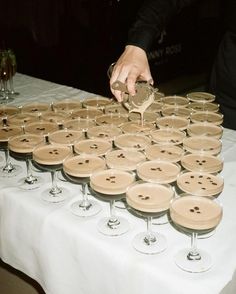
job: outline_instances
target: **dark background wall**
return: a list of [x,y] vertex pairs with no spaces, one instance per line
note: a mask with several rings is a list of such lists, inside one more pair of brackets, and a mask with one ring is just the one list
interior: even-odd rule
[[[137,9],[143,1],[139,0],[26,0],[19,1],[14,0],[8,0],[1,4],[0,17],[0,41],[1,47],[10,47],[15,51],[17,59],[19,72],[101,94],[110,97],[110,92],[106,72],[109,64],[118,58],[124,47],[129,26],[134,21]],[[164,33],[162,38],[157,39],[148,55],[154,79],[163,82],[182,74],[190,74],[205,71],[209,71],[218,45],[220,34],[220,23],[218,1],[214,0],[200,1],[195,5],[185,9],[171,21]]]

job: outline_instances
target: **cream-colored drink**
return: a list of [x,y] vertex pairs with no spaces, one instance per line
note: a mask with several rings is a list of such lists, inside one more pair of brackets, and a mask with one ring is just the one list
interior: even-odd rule
[[132,207],[140,211],[154,213],[161,212],[169,209],[170,202],[174,195],[173,191],[170,186],[153,183],[148,183],[142,182],[144,183],[139,183],[135,184],[127,189],[126,195],[127,203]]
[[103,194],[112,195],[120,194],[125,193],[126,189],[130,185],[134,182],[135,178],[134,174],[129,172],[115,169],[110,169],[102,171],[96,173],[91,176],[90,181],[91,188],[98,192]]
[[180,225],[189,229],[198,230],[207,230],[215,228],[221,220],[222,216],[222,207],[215,201],[211,199],[203,197],[193,196],[183,196],[173,201],[170,207],[170,215],[172,219],[176,224]]

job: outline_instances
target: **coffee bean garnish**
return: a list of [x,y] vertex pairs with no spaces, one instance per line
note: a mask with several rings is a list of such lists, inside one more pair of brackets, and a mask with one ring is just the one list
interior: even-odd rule
[[66,135],[66,138],[73,137],[73,135],[74,134],[70,133]]
[[37,127],[36,130],[40,130],[41,131],[45,130],[45,127]]
[[150,199],[150,196],[145,196],[141,194],[139,194],[138,197],[142,199],[140,200],[146,200]]
[[29,142],[31,141],[26,138],[23,139],[19,141],[24,142]]
[[98,137],[108,137],[108,134],[100,133],[99,133]]
[[191,211],[189,212],[200,214],[201,212],[199,207],[197,206],[194,207],[188,210]]
[[115,179],[117,178],[115,176],[111,176],[107,178],[106,177],[106,181],[109,181],[111,183],[116,183]]
[[151,167],[150,170],[154,171],[159,170],[157,171],[161,171],[163,170],[159,167]]
[[121,154],[117,155],[118,158],[125,158],[124,154],[123,153],[119,153]]
[[54,151],[49,151],[49,154],[54,154],[58,155],[59,153],[57,149],[52,150]]
[[94,144],[90,146],[90,149],[98,149],[98,145],[94,143]]

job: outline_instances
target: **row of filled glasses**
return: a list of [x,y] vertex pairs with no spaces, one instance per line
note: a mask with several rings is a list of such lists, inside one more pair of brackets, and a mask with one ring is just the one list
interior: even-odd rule
[[[112,137],[100,136],[97,128],[95,126],[98,137],[92,136],[86,139],[83,131],[67,129],[54,131],[58,126],[52,123],[42,124],[37,122],[32,129],[32,124],[26,125],[24,129],[26,138],[21,140],[28,142],[37,136],[49,138],[49,142],[73,146],[75,153],[89,153],[101,156],[106,155],[106,164],[111,168],[117,168],[127,170],[127,166],[131,170],[135,168],[138,163],[143,162],[137,166],[137,175],[144,180],[154,181],[162,183],[169,183],[175,181],[180,174],[182,169],[187,169],[188,173],[182,173],[181,177],[178,177],[178,184],[182,190],[191,193],[201,193],[201,195],[206,196],[221,190],[223,185],[221,179],[215,175],[208,176],[208,173],[217,173],[221,171],[223,167],[223,160],[218,155],[221,149],[221,142],[217,139],[209,138],[204,136],[198,137],[189,137],[184,140],[182,146],[173,144],[156,144],[148,137],[142,134],[119,134],[112,140],[108,140]],[[12,149],[12,143],[15,136],[24,131],[20,126],[4,126],[0,129],[1,139],[1,148],[5,151],[6,159],[6,165],[2,169],[2,175],[7,177],[14,176],[14,170],[9,160],[9,148]],[[102,135],[113,130],[111,126],[103,128]],[[53,126],[51,133],[47,125]],[[198,176],[202,177],[201,182],[197,181]],[[20,147],[22,142],[16,142]],[[26,136],[31,134],[32,138]]]
[[[161,126],[168,124],[171,126],[173,123],[178,124],[180,129],[185,127],[185,125],[189,123],[189,119],[194,122],[211,122],[218,125],[222,122],[223,117],[219,112],[219,105],[212,102],[190,102],[187,98],[174,95],[175,96],[165,96],[158,100],[155,100],[145,112],[144,115],[144,120],[147,122],[155,122],[158,118],[158,124]],[[51,110],[55,112],[73,113],[80,108],[84,108],[89,109],[86,116],[93,119],[97,116],[105,113],[108,117],[104,116],[105,123],[109,118],[108,113],[113,114],[120,115],[120,119],[124,122],[128,114],[130,120],[136,120],[140,119],[140,114],[133,112],[129,113],[127,109],[121,104],[119,104],[112,99],[98,96],[85,98],[83,101],[77,100],[73,100],[67,99],[63,101],[55,101],[51,103],[28,103],[19,108],[24,112],[35,113],[39,114],[46,111]],[[181,102],[182,100],[186,100],[186,105]],[[173,121],[170,117],[178,119]],[[161,117],[169,117],[170,120]],[[81,114],[85,116],[85,111]],[[121,123],[119,120],[117,123]]]
[[[134,149],[138,151],[144,151],[147,159],[152,160],[170,161],[170,163],[158,164],[151,162],[145,163],[139,170],[139,174],[142,175],[143,179],[150,178],[161,181],[165,181],[175,180],[180,170],[179,166],[175,163],[181,160],[182,166],[188,170],[192,171],[207,172],[219,172],[222,168],[222,160],[214,156],[221,152],[221,141],[213,136],[187,137],[184,132],[172,128],[154,130],[149,132],[149,137],[144,134],[137,134],[131,133],[122,134],[122,128],[111,125],[94,126],[90,128],[84,128],[84,119],[77,120],[69,120],[66,130],[56,133],[53,140],[59,143],[71,144],[77,140],[82,138],[80,131],[85,132],[90,141],[79,143],[78,152],[87,152],[92,150],[92,152],[101,155],[111,149],[112,145],[107,142],[102,141],[101,139],[111,140],[118,149]],[[6,165],[3,169],[2,175],[6,174],[8,176],[14,175],[14,169],[8,161],[9,157],[8,152],[7,143],[10,137],[23,131],[32,134],[45,135],[59,128],[57,123],[43,120],[31,122],[26,122],[23,127],[25,115],[24,114],[23,119],[21,115],[14,122],[20,126],[11,125],[12,121],[12,117],[7,118],[3,118],[3,126],[1,129],[1,145],[5,146],[4,150],[6,155]],[[185,189],[188,187],[193,187],[186,178]],[[172,170],[172,178],[163,179],[163,175],[170,175]],[[120,162],[124,156],[116,154]],[[191,153],[184,157],[183,150]],[[80,124],[79,131],[72,130]],[[109,163],[110,167],[113,165],[111,156]],[[147,170],[152,171],[153,175],[150,172],[147,176]],[[192,194],[194,191],[188,190]],[[64,136],[64,142],[61,141]],[[114,162],[118,162],[116,158]],[[125,162],[127,157],[126,153]],[[145,170],[144,174],[142,169]]]
[[13,79],[13,78],[16,73],[17,64],[16,61],[16,57],[12,49],[0,49],[0,104],[5,104],[10,102],[13,101],[15,96],[19,94],[19,93],[14,90]]
[[[83,199],[72,204],[71,209],[73,213],[79,216],[90,216],[98,213],[101,208],[98,202],[89,200],[87,196],[87,192],[88,182],[92,194],[97,198],[110,201],[111,215],[100,222],[98,226],[100,231],[108,235],[118,235],[126,232],[128,229],[127,221],[114,215],[114,205],[115,201],[123,198],[127,188],[130,189],[140,183],[135,181],[137,175],[132,170],[129,165],[130,171],[112,168],[106,169],[106,164],[103,158],[97,155],[91,154],[73,154],[71,147],[54,142],[54,144],[45,144],[41,136],[24,134],[24,135],[12,137],[9,141],[9,147],[12,153],[15,158],[24,158],[29,166],[29,160],[33,157],[34,164],[39,168],[50,172],[52,176],[52,187],[42,192],[42,196],[44,200],[52,202],[59,202],[65,200],[68,194],[65,188],[58,187],[55,181],[55,175],[56,171],[63,169],[64,177],[71,182],[82,185]],[[144,178],[142,190],[138,189],[135,198],[129,198],[125,197],[132,212],[138,213],[147,218],[148,230],[144,235],[137,237],[139,241],[133,243],[135,248],[140,251],[153,254],[163,251],[166,247],[166,242],[164,237],[155,236],[150,229],[152,216],[158,216],[165,214],[174,195],[173,189],[168,183],[174,181],[173,175],[169,179],[170,170],[166,171],[162,171],[168,184],[161,183],[156,179]],[[40,180],[29,174],[24,184],[31,188],[35,185],[40,185]],[[53,143],[53,137],[56,142],[63,133],[67,138],[73,136],[72,132],[57,131],[51,135],[51,143]],[[205,185],[215,185],[215,181],[214,174],[205,178],[201,178],[201,182],[205,180]],[[125,150],[121,150],[113,157],[113,161],[126,156]],[[197,204],[190,209],[198,216],[199,214],[198,209],[200,204]],[[88,147],[96,150],[97,145],[89,144]],[[200,214],[200,223],[203,219],[206,215]],[[198,256],[198,265],[203,259]],[[201,230],[211,229],[203,226]],[[206,267],[201,266],[201,270],[206,270]],[[219,189],[214,191],[215,194],[220,192]],[[151,169],[158,170],[160,166]],[[188,271],[195,271],[192,268]],[[194,180],[199,182],[199,178]],[[197,264],[193,262],[189,265]],[[159,161],[154,164],[160,164]],[[93,172],[97,170],[97,174]]]

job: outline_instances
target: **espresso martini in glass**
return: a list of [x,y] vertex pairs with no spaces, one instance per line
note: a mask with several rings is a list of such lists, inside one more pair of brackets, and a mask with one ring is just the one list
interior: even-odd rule
[[200,233],[208,232],[215,229],[221,221],[223,212],[222,207],[216,199],[209,197],[195,196],[186,194],[188,195],[180,197],[175,198],[171,203],[170,208],[170,216],[174,224],[181,230],[181,228],[184,232],[188,231],[191,235],[191,248],[180,250],[175,256],[175,262],[182,270],[195,273],[202,272],[206,271],[210,269],[212,265],[212,259],[210,255],[204,250],[198,249],[196,244],[197,238]]
[[19,183],[19,187],[25,190],[30,190],[35,189],[40,187],[43,182],[43,180],[41,177],[33,175],[31,167],[32,154],[33,150],[37,145],[41,144],[45,141],[44,140],[43,136],[30,134],[24,134],[20,135],[14,136],[10,138],[8,144],[11,156],[19,160],[24,160],[26,163],[26,169],[27,173],[26,177],[20,179],[18,183]]
[[159,253],[165,250],[167,246],[167,242],[165,236],[159,233],[153,231],[151,227],[153,218],[159,217],[168,211],[170,203],[174,196],[174,191],[170,185],[163,185],[155,183],[150,183],[142,181],[138,181],[129,187],[126,192],[126,196],[127,202],[129,206],[135,214],[144,218],[147,220],[147,228],[146,232],[142,232],[135,236],[132,243],[134,248],[138,251],[142,253],[149,254],[154,254]]
[[92,154],[100,156],[102,156],[104,155],[111,150],[112,150],[112,143],[109,141],[104,139],[94,138],[92,139],[87,139],[81,140],[75,143],[74,147],[74,151],[79,154],[84,154],[82,153],[88,154]]
[[23,132],[22,128],[18,126],[10,125],[7,124],[0,127],[0,150],[3,150],[5,155],[5,163],[4,165],[0,167],[0,177],[12,178],[18,175],[22,172],[22,168],[20,165],[14,164],[12,163],[9,152],[8,143],[10,137],[17,135],[23,134]]
[[61,170],[63,162],[68,155],[72,154],[71,147],[58,144],[43,144],[45,145],[40,145],[36,147],[33,151],[33,159],[37,167],[43,170],[47,171],[51,173],[51,188],[47,189],[42,192],[42,196],[43,200],[50,202],[55,202],[53,203],[64,201],[68,196],[70,194],[67,188],[63,187],[58,187],[56,180],[56,172]]
[[135,180],[135,174],[130,172],[114,169],[108,169],[103,171],[99,171],[92,174],[90,178],[90,186],[95,197],[97,197],[104,201],[109,201],[110,205],[110,216],[101,219],[98,224],[98,230],[105,235],[114,236],[120,235],[126,233],[129,229],[129,224],[127,220],[123,217],[119,216],[115,214],[115,201],[124,198],[124,195],[128,186],[132,184]]
[[96,155],[90,154],[83,154],[79,155],[74,155],[70,156],[64,160],[63,165],[63,171],[65,176],[70,182],[81,185],[82,189],[82,200],[75,201],[71,204],[70,208],[73,214],[83,217],[91,216],[97,214],[101,209],[101,205],[96,201],[89,199],[87,194],[88,184],[89,183],[91,174],[97,171],[106,169],[106,165],[104,159]]

